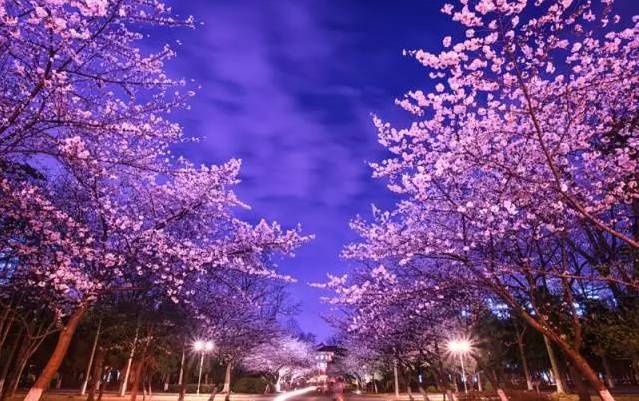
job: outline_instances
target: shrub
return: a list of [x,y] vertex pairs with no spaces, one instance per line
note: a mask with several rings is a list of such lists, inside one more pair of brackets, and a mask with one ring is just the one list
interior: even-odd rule
[[233,392],[241,393],[258,394],[264,393],[267,383],[262,378],[256,377],[241,377],[233,382],[231,387]]
[[[576,401],[571,399],[560,399],[551,398],[549,394],[545,393],[538,393],[529,391],[513,390],[506,390],[506,394],[510,401]],[[499,397],[495,391],[484,391],[482,392],[472,391],[467,394],[461,393],[457,394],[459,401],[500,401]]]
[[562,394],[554,392],[555,393],[548,394],[548,398],[552,401],[577,401],[580,397],[576,394],[565,394],[567,393]]
[[551,401],[551,399],[547,393],[538,393],[533,391],[513,390],[507,390],[506,393],[511,401]]
[[[210,394],[213,389],[213,384],[201,384],[200,389],[200,394]],[[186,384],[186,393],[191,394],[196,393],[197,389],[197,383],[191,384]],[[173,384],[169,385],[168,392],[173,393],[179,393],[181,385]],[[222,388],[218,384],[218,389]]]

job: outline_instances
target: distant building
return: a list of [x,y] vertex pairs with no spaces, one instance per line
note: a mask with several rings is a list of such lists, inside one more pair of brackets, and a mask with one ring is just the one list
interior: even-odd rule
[[331,367],[337,360],[345,355],[346,351],[345,349],[338,346],[320,344],[316,350],[315,354],[316,366],[318,370],[317,382],[324,383],[328,380],[329,376],[332,376]]

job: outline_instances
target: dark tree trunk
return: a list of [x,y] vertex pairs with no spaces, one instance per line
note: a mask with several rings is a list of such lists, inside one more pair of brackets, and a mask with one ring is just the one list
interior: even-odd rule
[[551,340],[562,350],[564,354],[574,367],[580,372],[583,377],[598,394],[602,401],[615,401],[605,384],[599,378],[588,362],[580,352],[579,348],[575,348],[568,340],[556,332],[550,330],[539,322],[524,309],[521,306],[512,296],[512,295],[502,288],[495,287],[494,283],[490,283],[493,288],[506,303],[516,310],[523,320],[549,340]]
[[186,392],[187,388],[187,379],[190,375],[190,371],[189,364],[185,363],[182,366],[182,383],[180,384],[178,396],[178,401],[184,401],[185,399]]
[[8,387],[7,385],[7,379],[10,367],[14,364],[14,360],[19,346],[22,338],[22,330],[20,327],[15,334],[15,336],[8,350],[9,351],[5,358],[4,363],[0,372],[0,398],[4,399],[3,395]]
[[131,382],[130,401],[136,401],[137,395],[139,391],[140,383],[142,376],[144,365],[144,360],[142,356],[138,361],[134,362],[134,367],[132,370],[133,373]]
[[78,325],[85,314],[87,309],[85,305],[81,305],[71,316],[65,327],[61,331],[57,342],[53,352],[42,372],[26,395],[23,401],[39,401],[44,391],[49,385],[52,379],[56,373],[67,351]]
[[532,392],[533,388],[532,379],[525,351],[524,342],[524,336],[525,330],[520,329],[519,324],[515,323],[516,337],[520,358],[522,362],[522,367],[524,375],[526,382],[527,390]]
[[180,386],[178,396],[178,401],[184,401],[185,399],[186,389],[186,385],[185,381],[187,380],[184,380],[182,384]]
[[500,401],[509,401],[509,399],[505,392],[496,372],[494,369],[484,369],[487,377],[492,386],[496,391]]
[[614,378],[610,364],[608,357],[604,354],[601,358],[605,373],[605,378],[609,388],[611,388],[611,389],[615,387],[615,382]]
[[572,380],[575,388],[574,389],[576,393],[577,393],[579,397],[579,401],[591,401],[591,396],[581,374],[579,372],[571,363],[569,369]]
[[99,346],[95,355],[92,376],[89,384],[87,401],[94,401],[95,399],[96,392],[101,384],[105,356],[106,354],[106,350],[103,346]]
[[412,394],[411,381],[409,376],[405,373],[402,376],[403,380],[405,383],[407,394],[410,401],[414,401],[414,398]]
[[29,349],[30,341],[27,336],[23,336],[22,340],[13,364],[8,376],[5,388],[5,390],[2,395],[2,401],[15,396],[19,385],[22,374],[29,358]]
[[232,376],[233,362],[231,361],[230,360],[226,368],[225,375],[225,380],[224,387],[223,391],[226,393],[225,397],[225,401],[230,401],[231,387],[231,380]]
[[102,380],[99,385],[99,389],[98,394],[97,401],[102,401],[103,396],[105,387],[105,384]]
[[214,383],[212,386],[212,388],[211,393],[209,397],[209,401],[214,401],[216,396],[218,392],[217,384]]
[[[3,323],[2,329],[0,329],[0,350],[1,350],[13,326],[14,321],[15,313],[10,316],[8,312],[2,318]],[[11,310],[8,306],[7,311]]]
[[457,401],[457,398],[455,394],[452,390],[452,386],[444,368],[442,355],[441,355],[438,343],[436,340],[434,344],[435,348],[435,352],[438,358],[437,368],[435,372],[435,375],[438,386],[440,386],[443,391],[443,399],[449,401]]
[[423,401],[430,401],[428,394],[426,390],[423,386],[419,385],[418,384],[418,388],[422,396]]

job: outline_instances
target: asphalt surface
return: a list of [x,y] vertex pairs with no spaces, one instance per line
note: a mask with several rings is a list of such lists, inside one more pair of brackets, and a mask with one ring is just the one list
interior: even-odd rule
[[[345,401],[395,401],[395,395],[391,393],[379,394],[370,393],[366,394],[345,393],[343,397]],[[334,399],[332,395],[313,391],[311,392],[296,396],[291,397],[282,401],[333,401]],[[432,401],[443,401],[441,394],[429,394],[429,399]],[[402,401],[408,401],[409,399],[407,394],[401,394],[399,400]],[[421,401],[422,399],[421,394],[413,394],[415,401]],[[281,401],[276,399],[273,401]]]
[[[285,401],[333,401],[336,399],[330,394],[326,393],[322,393],[313,391],[311,392],[295,396],[289,398]],[[386,398],[384,395],[369,395],[363,394],[359,395],[352,393],[345,393],[343,397],[345,401],[394,401],[394,395],[388,394]]]

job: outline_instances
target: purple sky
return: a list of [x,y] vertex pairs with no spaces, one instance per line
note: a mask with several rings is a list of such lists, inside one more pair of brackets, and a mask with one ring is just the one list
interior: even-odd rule
[[[331,0],[167,0],[181,16],[193,15],[202,24],[198,29],[152,32],[150,40],[155,43],[181,41],[177,58],[168,66],[171,74],[195,80],[202,88],[191,103],[192,109],[177,116],[187,134],[203,137],[202,142],[179,150],[197,163],[217,163],[236,156],[243,160],[242,183],[236,192],[254,208],[246,217],[250,219],[263,216],[289,227],[301,222],[305,232],[316,234],[316,240],[299,251],[296,258],[281,262],[282,269],[300,280],[290,288],[293,298],[302,303],[302,313],[296,318],[303,330],[315,333],[320,340],[330,335],[330,329],[320,316],[329,309],[319,301],[323,291],[308,287],[307,282],[324,282],[327,272],[343,272],[347,266],[339,257],[341,246],[354,238],[347,222],[357,214],[369,215],[371,203],[388,207],[393,203],[383,184],[372,179],[366,162],[380,159],[385,155],[371,123],[370,112],[394,121],[409,117],[393,105],[393,100],[412,88],[428,89],[428,77],[416,61],[401,55],[402,49],[440,49],[441,38],[460,29],[439,12],[444,0]],[[626,8],[638,8],[628,6],[635,0],[617,1]]]

